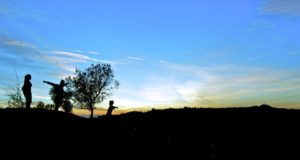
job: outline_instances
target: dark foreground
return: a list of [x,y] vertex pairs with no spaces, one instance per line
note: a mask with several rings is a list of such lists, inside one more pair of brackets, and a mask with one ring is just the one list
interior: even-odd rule
[[258,159],[265,158],[300,159],[300,110],[277,109],[266,106],[260,107],[220,109],[195,109],[191,108],[179,109],[155,110],[145,113],[133,112],[122,115],[110,117],[103,117],[92,119],[87,119],[65,113],[34,109],[30,110],[10,109],[4,109],[0,110],[0,121],[1,155],[7,151],[11,151],[31,156],[37,153],[42,154],[45,156],[71,155],[89,157],[87,156],[100,157],[111,152],[111,156],[123,156],[143,159],[154,158],[207,159]]

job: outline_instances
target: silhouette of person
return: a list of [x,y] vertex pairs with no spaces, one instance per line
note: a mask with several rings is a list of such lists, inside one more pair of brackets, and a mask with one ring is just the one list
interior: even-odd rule
[[64,96],[64,91],[63,87],[67,85],[63,79],[62,81],[61,79],[60,84],[56,84],[48,81],[43,81],[43,82],[48,84],[54,87],[53,92],[54,92],[53,95],[54,93],[54,97],[53,101],[54,99],[55,109],[53,110],[58,111],[59,107],[62,105]]
[[111,116],[114,109],[118,109],[118,107],[114,106],[113,107],[114,102],[115,101],[111,100],[109,102],[109,108],[107,110],[106,116]]
[[30,81],[31,80],[31,76],[30,74],[26,74],[24,78],[24,86],[23,84],[22,89],[26,102],[26,109],[30,109],[30,108],[32,101],[32,94],[31,89],[32,85]]

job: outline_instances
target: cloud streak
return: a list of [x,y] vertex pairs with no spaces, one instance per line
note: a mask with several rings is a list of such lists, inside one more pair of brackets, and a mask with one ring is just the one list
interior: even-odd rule
[[275,28],[276,26],[275,22],[272,21],[268,19],[256,19],[258,20],[254,20],[250,25],[250,26],[247,31],[251,31],[264,30],[269,30]]
[[93,51],[89,51],[88,53],[97,55],[98,53],[99,55],[99,52]]
[[48,56],[37,48],[36,46],[26,42],[10,38],[0,35],[0,51],[2,52],[1,57],[2,55],[0,62],[5,64],[17,66],[29,66],[34,68],[38,68],[39,67],[44,68],[40,64],[41,61],[47,62],[58,63],[57,61],[53,60]]
[[95,59],[88,56],[76,53],[64,51],[54,50],[56,51],[52,51],[52,53],[58,55],[70,58],[75,59],[80,62],[93,61],[100,62],[104,62],[101,60]]
[[94,51],[87,51],[75,49],[67,49],[63,51],[72,52],[87,54],[90,54],[97,55],[101,53]]
[[0,36],[0,45],[2,53],[2,57],[0,61],[2,63],[13,62],[10,64],[19,65],[38,68],[40,67],[44,69],[45,65],[41,63],[48,63],[53,64],[59,68],[68,71],[74,71],[75,67],[75,63],[84,63],[88,61],[98,62],[103,63],[109,63],[111,64],[115,62],[96,59],[82,54],[71,52],[58,50],[50,51],[44,51],[34,45],[27,42],[6,37],[7,36]]
[[101,60],[94,58],[92,58],[88,56],[81,54],[73,52],[67,51],[57,50],[53,50],[55,51],[50,52],[56,55],[63,56],[60,58],[66,58],[66,57],[70,59],[71,61],[76,62],[84,62],[91,61],[103,63],[115,64],[116,62],[105,60]]
[[142,58],[136,57],[132,57],[130,56],[126,58],[128,58],[128,59],[136,61],[144,61],[144,59]]
[[[296,100],[296,95],[300,94],[299,88],[300,84],[300,75],[297,71],[289,70],[278,70],[267,68],[234,66],[223,68],[222,66],[218,67],[203,67],[190,65],[170,64],[166,66],[170,73],[174,72],[185,78],[181,80],[173,81],[172,86],[173,90],[180,95],[180,97],[190,105],[209,107],[219,107],[238,106],[242,105],[247,106],[262,103],[266,101],[274,105],[278,104],[277,100],[289,93],[294,97],[294,102],[300,103],[300,100]],[[158,91],[163,95],[166,89]],[[176,80],[181,78],[173,74],[168,76],[176,76]],[[286,99],[281,101],[281,102],[285,101],[287,103],[291,101]]]
[[262,6],[261,12],[264,14],[288,14],[298,16],[300,16],[300,1],[298,0],[266,0],[263,7]]

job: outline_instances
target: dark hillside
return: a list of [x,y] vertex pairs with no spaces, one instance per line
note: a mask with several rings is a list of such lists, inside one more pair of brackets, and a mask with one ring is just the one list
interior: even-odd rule
[[299,129],[300,115],[300,110],[277,109],[266,106],[259,107],[216,109],[198,109],[194,108],[153,110],[145,113],[135,112],[109,117],[101,117],[93,119],[87,119],[65,113],[34,109],[30,110],[10,109],[4,109],[0,110],[1,135],[3,141],[2,145],[17,148],[25,148],[29,144],[33,144],[35,149],[46,148],[52,145],[56,146],[57,150],[67,151],[94,145],[96,147],[91,147],[90,152],[97,153],[106,149],[127,152],[125,153],[134,155],[138,154],[148,154],[153,156],[162,154],[168,157],[178,157],[178,156],[202,158],[208,159],[231,158],[243,159],[248,158],[278,158],[299,157],[300,143],[300,133]]

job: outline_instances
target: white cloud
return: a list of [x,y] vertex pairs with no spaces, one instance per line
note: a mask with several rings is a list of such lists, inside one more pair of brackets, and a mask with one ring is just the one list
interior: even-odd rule
[[43,96],[33,95],[33,98],[40,99],[50,100],[50,97],[48,96]]
[[93,54],[97,54],[95,55],[99,54],[99,52],[93,51],[89,51],[88,53]]
[[165,63],[167,61],[163,60],[160,60],[160,63]]
[[96,55],[101,53],[94,51],[87,51],[75,49],[66,49],[63,51],[72,52],[73,52],[85,54],[93,54]]
[[300,16],[300,1],[298,0],[266,0],[263,7],[262,6],[261,12],[265,14],[288,14],[298,16]]
[[53,53],[58,55],[65,56],[81,60],[86,61],[84,60],[89,61],[87,60],[93,61],[97,61],[99,60],[95,59],[88,57],[88,56],[76,53],[64,51],[60,51],[56,50],[51,53]]
[[[0,35],[0,47],[3,51],[2,57],[0,60],[0,62],[11,65],[15,66],[35,68],[44,68],[42,69],[48,68],[52,70],[53,68],[57,67],[66,71],[74,72],[75,68],[75,63],[84,63],[88,61],[92,61],[96,62],[113,64],[115,63],[111,61],[101,60],[94,58],[81,54],[68,51],[55,50],[53,51],[45,51],[38,47],[25,41],[23,41],[12,38],[6,36]],[[46,63],[51,64],[50,67]]]
[[175,84],[176,90],[186,102],[191,103],[198,100],[199,97],[197,96],[205,87],[203,82],[194,81],[190,81],[188,80],[182,84]]
[[7,45],[18,47],[31,48],[37,48],[35,46],[26,42],[17,40],[7,39],[2,42],[5,43]]
[[69,49],[71,50],[66,50],[68,51],[80,53],[85,53],[85,51],[81,50],[73,49]]
[[115,63],[111,61],[101,60],[100,60],[93,58],[90,57],[82,54],[70,52],[68,51],[64,51],[54,50],[56,51],[52,51],[52,53],[62,56],[64,56],[75,59],[76,62],[76,60],[80,62],[92,61],[104,63]]
[[155,84],[151,86],[148,86],[150,85],[143,87],[141,90],[143,100],[144,99],[150,102],[153,102],[159,104],[166,104],[171,102],[175,102],[182,98],[176,91],[174,87],[172,85],[160,84]]
[[[170,71],[178,72],[176,74],[186,78],[179,81],[175,81],[169,84],[170,85],[174,86],[175,90],[187,103],[187,105],[208,106],[213,106],[217,107],[219,106],[226,107],[224,106],[252,105],[257,103],[261,103],[265,100],[269,100],[269,102],[276,104],[275,100],[280,98],[289,93],[293,95],[300,94],[299,88],[297,92],[297,86],[300,86],[300,75],[298,72],[291,70],[278,70],[267,68],[249,67],[233,66],[224,68],[220,67],[210,67],[210,68],[191,65],[171,64],[167,66]],[[166,92],[162,89],[158,95],[162,95]],[[294,93],[290,91],[296,91]],[[297,103],[300,103],[299,99]]]
[[143,58],[135,57],[127,57],[128,59],[138,61],[144,61],[144,59]]

